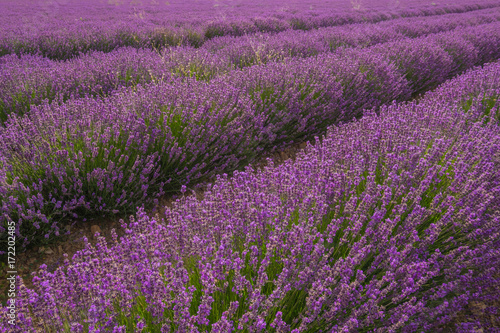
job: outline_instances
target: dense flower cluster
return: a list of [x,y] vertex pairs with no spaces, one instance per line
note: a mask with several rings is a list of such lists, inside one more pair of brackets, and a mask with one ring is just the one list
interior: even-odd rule
[[230,36],[211,39],[205,43],[202,48],[228,57],[232,64],[240,68],[253,64],[259,64],[263,62],[276,61],[288,57],[304,57],[313,56],[323,52],[333,51],[340,47],[365,47],[396,40],[421,37],[431,34],[449,31],[461,27],[470,27],[498,21],[500,13],[497,8],[457,14],[450,14],[412,18],[404,18],[385,21],[374,24],[355,24],[304,31],[290,30],[275,34],[258,34],[240,37],[234,37]]
[[[181,332],[361,332],[388,331],[415,332],[441,330],[469,331],[474,328],[488,330],[492,323],[485,321],[486,316],[449,327],[457,313],[472,301],[490,304],[500,297],[500,153],[500,132],[497,121],[478,121],[485,96],[493,96],[500,83],[500,64],[496,63],[468,72],[415,102],[381,107],[377,112],[367,112],[361,120],[329,128],[326,136],[300,154],[294,162],[290,160],[279,166],[270,165],[259,171],[248,168],[229,177],[220,176],[199,201],[193,196],[183,197],[166,210],[164,220],[149,216],[141,209],[127,226],[126,236],[107,247],[104,237],[94,246],[89,244],[62,267],[50,273],[44,265],[34,281],[35,289],[19,288],[19,319],[15,332],[55,331],[92,332],[114,331]],[[490,305],[484,312],[494,315],[498,309]],[[458,102],[448,103],[449,94],[453,94]]]
[[33,240],[40,241],[60,233],[56,220],[99,213],[129,213],[142,204],[150,205],[166,191],[178,191],[182,185],[193,185],[222,172],[230,172],[250,162],[263,150],[323,134],[327,126],[350,120],[362,114],[363,109],[369,109],[395,101],[401,101],[438,84],[460,71],[473,65],[500,56],[500,21],[472,27],[461,28],[416,39],[405,39],[368,48],[341,49],[333,53],[323,53],[311,58],[290,58],[281,63],[271,63],[232,71],[207,83],[190,79],[170,78],[168,82],[138,86],[131,90],[122,88],[106,99],[71,99],[60,105],[54,103],[33,107],[28,117],[13,116],[0,131],[0,227],[12,220],[16,221],[16,234],[23,247]]
[[[65,223],[90,217],[134,214],[122,224],[126,233],[120,240],[114,230],[110,241],[100,237],[55,269],[41,265],[28,289],[19,276],[15,285],[16,323],[7,322],[12,309],[0,305],[0,332],[282,332],[496,332],[500,326],[500,43],[500,0],[455,0],[452,5],[425,1],[300,0],[162,1],[101,0],[3,1],[0,5],[0,253],[4,256],[8,236],[18,252],[57,239]],[[281,165],[250,166],[267,154],[313,138],[315,142]],[[178,200],[162,210],[158,203],[168,193]]]
[[386,0],[369,1],[335,1],[334,5],[319,1],[303,1],[292,4],[285,0],[262,1],[243,1],[246,11],[241,11],[237,3],[218,3],[198,1],[135,1],[111,0],[105,2],[97,0],[67,0],[36,2],[30,2],[6,0],[0,4],[0,56],[7,54],[38,54],[54,59],[68,59],[83,52],[94,51],[108,52],[116,48],[125,46],[140,47],[156,47],[186,45],[197,47],[207,40],[220,36],[240,36],[245,34],[258,32],[273,33],[288,30],[309,30],[321,27],[336,26],[353,23],[377,22],[403,17],[429,16],[450,13],[460,13],[482,9],[499,7],[498,1],[486,0],[478,0],[472,5],[469,0],[456,0],[451,4],[431,4],[427,1],[419,0],[396,2],[396,6],[391,8]]
[[[150,49],[120,48],[108,53],[92,52],[64,62],[49,60],[41,56],[26,55],[19,57],[12,55],[3,57],[3,63],[0,67],[0,121],[5,121],[8,114],[14,112],[19,115],[28,112],[31,105],[40,105],[44,99],[61,103],[72,97],[97,96],[107,96],[120,87],[164,81],[168,82],[172,76],[193,77],[199,80],[209,80],[216,76],[223,75],[235,69],[271,62],[280,62],[292,57],[309,57],[328,52],[333,52],[340,47],[367,47],[378,44],[450,31],[451,34],[437,39],[447,52],[449,48],[453,56],[457,57],[454,72],[458,72],[475,64],[484,63],[495,57],[498,47],[498,43],[490,41],[499,36],[487,32],[499,30],[494,23],[500,21],[500,8],[470,12],[384,21],[376,24],[358,24],[307,31],[288,30],[274,35],[265,34],[239,37],[223,37],[215,38],[196,49],[191,47],[176,47],[156,52]],[[478,41],[463,41],[463,35],[477,36],[478,32],[485,31],[485,36],[480,37]],[[458,38],[452,29],[478,27],[471,33],[468,28]],[[479,53],[484,56],[477,60]],[[484,45],[485,39],[489,43]],[[438,81],[443,79],[437,76]]]
[[425,100],[431,100],[432,102],[439,101],[443,105],[447,104],[451,107],[459,106],[466,112],[475,112],[477,117],[486,117],[485,120],[493,119],[500,123],[500,111],[498,99],[500,96],[500,72],[498,62],[487,64],[479,71],[472,69],[453,80],[448,81],[435,90],[427,94],[428,98]]

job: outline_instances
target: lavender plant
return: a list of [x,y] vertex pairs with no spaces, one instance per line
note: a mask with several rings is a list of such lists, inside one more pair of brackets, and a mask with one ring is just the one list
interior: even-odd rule
[[[362,9],[351,6],[349,2],[336,3],[335,9],[320,1],[294,4],[295,9],[286,10],[287,2],[275,0],[264,6],[243,0],[243,8],[233,9],[228,13],[217,12],[218,6],[212,6],[208,3],[187,1],[176,3],[163,3],[153,2],[149,4],[127,3],[103,3],[99,1],[54,1],[27,5],[23,2],[4,1],[2,5],[1,28],[3,32],[0,42],[0,55],[13,54],[37,54],[54,59],[68,59],[90,51],[99,51],[108,52],[120,47],[164,47],[184,45],[197,47],[211,37],[232,35],[239,36],[249,33],[262,32],[271,33],[294,29],[307,30],[356,23],[377,22],[399,18],[418,17],[469,12],[498,7],[498,1],[478,1],[473,5],[467,0],[455,1],[453,5],[443,4],[430,7],[426,1],[418,0],[411,1],[411,6],[388,10],[386,1],[374,1],[364,4]],[[318,9],[312,10],[307,6],[313,6]]]
[[[0,131],[2,181],[2,225],[11,220],[17,220],[17,236],[26,245],[32,240],[43,241],[59,233],[55,219],[80,217],[98,212],[127,212],[142,204],[153,205],[155,199],[166,191],[177,191],[184,185],[193,185],[222,171],[230,172],[251,161],[263,150],[322,134],[328,125],[361,116],[363,108],[377,107],[395,100],[402,100],[448,77],[453,70],[454,60],[431,37],[424,39],[402,41],[394,44],[411,52],[411,57],[392,56],[399,59],[399,71],[381,55],[379,49],[341,50],[337,54],[320,56],[312,59],[292,59],[286,63],[251,67],[243,71],[235,71],[208,84],[191,80],[139,87],[135,90],[125,90],[99,102],[91,99],[71,100],[60,106],[54,104],[33,108],[31,116],[23,118],[12,117],[6,128]],[[425,49],[429,57],[421,59],[415,55]],[[403,75],[409,76],[412,86],[408,87]]]
[[42,57],[26,56],[19,59],[15,56],[11,57],[1,69],[1,75],[3,79],[0,85],[2,93],[2,99],[0,103],[0,119],[5,121],[10,113],[14,112],[21,115],[29,111],[31,105],[40,105],[43,101],[63,103],[70,98],[93,97],[105,96],[121,87],[134,86],[140,83],[145,83],[163,81],[168,82],[172,76],[166,65],[158,55],[153,50],[138,50],[131,48],[124,48],[111,53],[94,52],[89,56],[85,56],[65,62],[48,61]]
[[72,101],[56,108],[48,105],[34,108],[30,118],[16,118],[2,133],[2,155],[0,161],[3,170],[2,191],[2,220],[16,220],[16,235],[27,244],[30,240],[58,233],[56,219],[66,216],[72,217],[100,213],[114,213],[130,211],[143,203],[149,205],[166,191],[179,189],[181,185],[201,181],[211,174],[233,168],[251,152],[253,145],[246,133],[252,114],[249,104],[239,92],[226,85],[225,90],[214,90],[219,87],[194,82],[171,86],[166,84],[137,88],[135,98],[130,94],[120,94],[104,102],[91,99],[81,99]]
[[[428,80],[421,75],[418,69],[408,67],[427,64],[427,59],[419,65],[418,61],[422,62],[416,50],[421,49],[420,42],[430,52],[445,54],[438,50],[438,45],[451,56],[453,61],[452,68],[447,68],[445,63],[437,63],[445,67],[439,68],[443,75],[449,77],[470,67],[498,57],[499,40],[496,13],[490,13],[482,19],[471,20],[470,14],[454,14],[446,20],[426,19],[427,24],[432,23],[433,31],[446,31],[462,24],[466,26],[465,30],[453,30],[443,34],[432,35],[415,41],[415,45],[409,45],[409,39],[405,39],[399,34],[395,33],[396,27],[409,24],[395,20],[372,26],[362,25],[350,26],[344,30],[326,29],[304,33],[288,32],[273,36],[249,37],[236,39],[221,38],[198,49],[183,47],[161,51],[157,54],[148,49],[121,48],[109,53],[95,52],[64,62],[50,61],[43,57],[25,56],[19,59],[14,56],[4,57],[5,63],[0,69],[0,75],[3,79],[0,92],[0,121],[5,121],[10,113],[14,112],[21,115],[28,112],[31,105],[39,105],[45,99],[59,103],[63,102],[70,98],[89,96],[107,96],[120,87],[163,81],[169,82],[172,76],[193,77],[199,80],[208,80],[228,73],[235,68],[241,68],[273,62],[284,62],[293,57],[308,57],[325,54],[340,45],[339,40],[350,39],[349,47],[355,46],[359,47],[380,44],[377,49],[397,57],[390,49],[395,46],[384,42],[399,40],[405,52],[414,52],[415,60],[403,58],[407,63],[401,65],[402,71],[408,71],[410,80],[413,72],[424,81]],[[433,85],[442,81],[443,77],[438,75],[428,84]],[[466,24],[487,23],[490,19],[495,22],[471,27]],[[417,33],[427,34],[429,29],[418,28]],[[432,68],[424,68],[428,75],[432,75]],[[473,41],[466,41],[475,36],[481,37]],[[488,49],[483,49],[486,40]],[[421,26],[414,21],[413,26]]]
[[500,80],[500,64],[496,62],[487,64],[480,68],[471,69],[464,74],[453,80],[447,82],[434,91],[427,94],[427,98],[423,102],[435,103],[439,102],[443,105],[449,105],[452,107],[461,107],[464,112],[476,112],[475,116],[483,119],[486,121],[493,119],[500,122],[500,112],[498,103]]
[[288,56],[308,57],[324,52],[326,48],[332,51],[340,47],[366,47],[385,42],[401,39],[406,37],[415,38],[435,33],[453,30],[458,27],[467,27],[496,22],[499,17],[497,10],[488,9],[472,13],[451,14],[427,17],[397,19],[371,24],[354,24],[336,27],[322,28],[306,32],[289,30],[276,34],[256,34],[248,36],[236,37],[230,36],[214,38],[204,43],[203,47],[213,52],[227,54],[235,65],[243,68],[248,63],[252,64],[273,61]]
[[261,66],[254,66],[242,71],[236,71],[222,77],[218,81],[228,81],[251,98],[256,113],[262,118],[259,131],[253,132],[260,137],[259,141],[267,148],[309,138],[325,131],[328,125],[349,120],[360,114],[363,109],[374,107],[397,100],[409,99],[410,93],[407,82],[392,64],[388,63],[384,58],[370,52],[356,50],[351,52],[346,51],[343,55],[328,54],[306,59],[292,59],[283,63],[272,63]]
[[[193,196],[184,197],[165,210],[165,220],[150,217],[141,209],[126,227],[126,235],[119,241],[115,233],[113,245],[108,247],[103,237],[95,246],[89,245],[51,274],[44,265],[34,281],[35,289],[19,288],[19,319],[15,331],[67,331],[226,332],[235,331],[260,332],[377,331],[381,330],[411,332],[437,330],[452,322],[457,312],[473,301],[492,302],[500,295],[497,267],[500,263],[499,202],[500,186],[499,157],[500,133],[496,124],[481,125],[460,109],[429,102],[421,105],[414,103],[381,108],[379,116],[372,112],[358,121],[339,127],[331,127],[324,139],[315,146],[309,146],[297,159],[276,167],[271,164],[263,170],[236,172],[232,178],[219,177],[199,201]],[[488,330],[490,323],[478,320],[473,324]],[[455,330],[468,329],[473,323],[460,323]],[[485,309],[493,315],[495,307]]]

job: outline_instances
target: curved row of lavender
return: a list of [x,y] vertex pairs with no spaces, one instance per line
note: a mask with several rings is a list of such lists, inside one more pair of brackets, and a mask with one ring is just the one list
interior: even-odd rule
[[204,44],[202,48],[228,58],[233,65],[240,68],[271,61],[278,61],[286,57],[305,57],[312,56],[325,52],[330,52],[340,47],[367,47],[377,44],[408,38],[415,38],[437,33],[453,30],[460,27],[469,27],[499,21],[499,8],[494,8],[456,14],[446,14],[437,16],[395,19],[374,24],[355,24],[338,27],[322,28],[309,31],[287,31],[276,34],[258,34],[249,36],[237,37],[230,36],[211,39]]
[[[199,201],[193,195],[182,198],[165,211],[166,220],[151,218],[141,209],[126,227],[126,235],[108,247],[103,237],[94,247],[90,244],[54,272],[48,272],[44,264],[34,280],[34,290],[21,285],[17,299],[18,321],[16,328],[3,326],[3,332],[64,332],[371,332],[472,331],[493,329],[487,315],[454,324],[457,313],[473,302],[485,305],[484,312],[495,320],[498,309],[492,305],[500,296],[500,152],[500,129],[496,121],[478,122],[477,115],[486,95],[500,87],[500,63],[494,63],[461,76],[421,101],[380,108],[379,114],[369,113],[360,120],[338,127],[330,127],[326,136],[297,157],[277,167],[271,165],[260,171],[235,172],[232,178],[219,177]],[[460,103],[453,105],[448,102],[450,97],[467,98],[475,95],[466,114]]]
[[[414,38],[447,31],[455,36],[459,34],[455,43],[460,43],[469,48],[473,57],[473,46],[486,57],[476,60],[475,65],[490,61],[498,47],[495,42],[479,44],[469,38],[480,30],[489,31],[499,30],[496,23],[500,18],[500,9],[489,9],[475,13],[453,14],[423,18],[394,20],[371,25],[367,24],[321,29],[307,32],[289,31],[275,35],[217,38],[197,49],[183,47],[164,50],[159,54],[149,49],[122,48],[109,53],[94,52],[65,62],[52,61],[38,56],[5,56],[0,67],[0,121],[5,121],[8,114],[14,112],[20,115],[28,112],[32,104],[39,104],[46,99],[60,103],[70,98],[89,96],[107,96],[120,87],[171,80],[172,76],[193,77],[199,80],[208,80],[236,69],[271,62],[279,62],[291,57],[308,57],[328,52],[333,52],[340,47],[364,47],[407,38]],[[471,63],[464,63],[464,68],[470,67]],[[473,45],[466,45],[469,41]]]
[[[477,116],[486,116],[496,118],[500,123],[500,111],[498,99],[500,96],[500,73],[497,69],[497,64],[485,65],[478,76],[477,71],[473,69],[469,70],[465,73],[455,80],[449,80],[433,91],[426,94],[427,98],[421,101],[421,104],[429,100],[433,102],[438,100],[442,105],[449,104],[452,108],[456,105],[461,106],[465,112],[477,112]],[[480,100],[479,104],[474,102]]]
[[249,163],[261,152],[324,133],[327,125],[348,121],[361,114],[363,110],[398,100],[407,100],[411,95],[439,84],[455,73],[473,65],[480,59],[500,57],[500,30],[494,26],[490,29],[467,28],[465,35],[474,45],[454,33],[437,34],[432,37],[388,43],[386,48],[350,49],[306,59],[289,59],[283,63],[271,63],[231,72],[208,83],[191,80],[140,86],[131,91],[125,89],[104,100],[88,98],[71,100],[61,106],[53,104],[34,107],[28,117],[12,117],[6,127],[0,129],[0,227],[12,220],[16,221],[16,236],[23,247],[33,241],[37,244],[59,234],[60,220],[101,214],[130,213],[142,204],[151,205],[167,191],[178,191],[182,185],[191,186],[223,172],[230,172]]
[[[283,0],[266,1],[259,3],[241,0],[229,15],[224,7],[219,4],[210,9],[212,2],[189,1],[145,4],[132,4],[116,1],[105,4],[99,1],[76,1],[62,0],[40,3],[24,0],[13,2],[8,1],[0,3],[0,29],[3,33],[0,39],[0,55],[11,54],[37,54],[56,59],[67,59],[90,50],[107,52],[119,47],[129,46],[136,47],[157,47],[183,45],[198,46],[210,38],[227,35],[237,36],[257,32],[277,32],[291,29],[306,30],[328,26],[334,26],[359,22],[376,22],[401,17],[426,16],[447,13],[458,13],[480,9],[498,7],[500,2],[488,0],[482,1],[478,0],[472,5],[469,0],[455,1],[453,5],[429,5],[427,1],[406,1],[392,9],[385,0],[371,1],[366,3],[337,0],[327,5],[320,1],[311,1],[292,4]],[[186,17],[186,11],[192,15]],[[306,10],[314,7],[318,9]]]

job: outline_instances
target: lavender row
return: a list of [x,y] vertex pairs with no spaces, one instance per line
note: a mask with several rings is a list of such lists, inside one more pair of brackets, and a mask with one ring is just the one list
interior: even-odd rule
[[484,118],[486,122],[491,118],[500,124],[500,106],[499,102],[500,92],[500,72],[498,69],[499,63],[488,64],[479,72],[473,69],[468,71],[454,80],[447,82],[434,91],[427,94],[427,99],[434,103],[438,101],[443,105],[448,104],[452,107],[461,107],[464,112],[471,113],[476,112],[476,116]]
[[279,61],[286,57],[306,57],[325,52],[331,52],[340,47],[368,47],[373,45],[406,38],[415,38],[451,30],[462,27],[469,27],[499,21],[499,9],[495,8],[457,14],[450,14],[427,17],[408,18],[396,19],[375,24],[355,24],[338,27],[322,28],[311,31],[287,31],[277,34],[255,35],[239,37],[225,37],[215,38],[205,43],[202,48],[222,56],[229,58],[230,62],[237,67],[244,67],[255,64],[272,61]]
[[160,55],[152,50],[130,48],[121,48],[109,53],[96,52],[64,62],[54,61],[38,56],[26,55],[19,58],[15,55],[4,57],[5,62],[0,68],[0,75],[2,79],[0,83],[1,98],[0,103],[0,119],[5,121],[8,114],[13,113],[21,114],[28,113],[31,105],[39,105],[44,101],[62,103],[70,98],[91,97],[105,96],[121,87],[134,86],[140,83],[158,82],[163,81],[168,82],[172,77],[171,69]]
[[[305,58],[329,52],[340,52],[344,49],[352,47],[360,48],[365,47],[384,55],[397,64],[410,80],[427,80],[430,73],[421,73],[419,68],[411,68],[419,56],[413,52],[418,49],[417,44],[423,47],[421,65],[425,67],[432,57],[445,68],[437,70],[449,77],[474,65],[478,65],[497,59],[499,55],[498,51],[500,34],[498,10],[479,16],[470,16],[466,14],[448,16],[442,20],[429,19],[415,20],[409,23],[405,20],[397,20],[381,24],[369,25],[355,25],[344,28],[333,28],[321,29],[311,32],[287,32],[271,36],[215,39],[205,44],[203,48],[229,60],[232,66],[241,68],[271,62],[282,62],[289,58],[300,57]],[[438,76],[435,81],[439,83],[444,80]],[[204,51],[199,55],[204,58]],[[202,71],[200,76],[206,73]]]
[[[413,4],[407,3],[408,7],[404,8],[400,7],[392,10],[375,1],[368,4],[359,5],[365,7],[357,9],[355,4],[350,8],[339,13],[337,4],[322,11],[310,11],[306,14],[300,11],[298,15],[290,15],[286,13],[275,14],[274,17],[286,21],[281,26],[278,22],[272,21],[261,26],[257,26],[253,27],[246,22],[239,20],[230,20],[226,19],[213,22],[207,25],[205,35],[210,38],[218,36],[240,36],[248,33],[267,32],[278,32],[291,29],[305,31],[324,27],[339,26],[347,24],[360,23],[374,23],[399,18],[405,18],[440,15],[452,13],[461,13],[470,12],[483,9],[498,7],[499,3],[494,1],[487,1],[483,3],[470,4],[465,1],[461,4],[457,3],[453,6],[446,5],[438,6],[429,6],[425,3],[417,4]],[[373,6],[376,8],[368,8],[368,6]]]
[[[235,39],[219,38],[199,49],[183,48],[165,50],[160,54],[148,49],[122,48],[109,53],[96,52],[65,62],[52,61],[42,57],[32,56],[6,56],[0,68],[0,120],[5,121],[8,114],[15,112],[20,115],[28,112],[31,104],[39,104],[46,99],[60,103],[70,98],[88,96],[105,96],[120,87],[162,81],[170,81],[173,76],[192,76],[199,80],[207,80],[229,72],[234,69],[274,61],[282,61],[290,57],[306,57],[333,51],[338,47],[363,47],[395,40],[402,39],[406,36],[413,38],[423,35],[451,30],[460,27],[464,29],[478,25],[472,33],[477,34],[477,29],[494,30],[496,21],[500,18],[499,12],[495,10],[478,16],[467,14],[444,15],[438,20],[430,18],[415,20],[408,23],[404,20],[393,20],[393,24],[359,25],[351,26],[347,29],[331,28],[310,32],[288,32],[276,35],[256,38],[252,37]],[[496,51],[496,44],[485,45],[472,41],[472,45],[487,58],[476,59],[476,64],[483,63],[495,57],[489,53]],[[462,50],[474,56],[475,51],[469,45],[469,50]],[[472,32],[457,30],[463,36]],[[470,67],[470,63],[465,63],[463,67]],[[492,21],[493,26],[484,24]],[[346,45],[345,40],[352,40]],[[486,47],[490,50],[480,49]]]
[[[385,57],[385,49],[346,49],[341,52],[303,59],[289,59],[285,62],[249,67],[205,83],[191,80],[140,86],[133,90],[123,89],[105,100],[88,98],[71,100],[61,105],[47,104],[33,108],[28,117],[13,117],[0,132],[0,166],[1,224],[5,225],[11,219],[16,221],[17,239],[25,245],[32,241],[39,242],[59,234],[59,220],[97,214],[128,213],[141,204],[151,205],[166,191],[177,191],[184,185],[194,185],[222,172],[230,172],[250,162],[264,149],[271,149],[322,134],[328,125],[348,121],[362,114],[363,110],[389,103],[408,99],[413,94],[444,81],[465,63],[472,66],[484,50],[471,52],[466,41],[453,34],[439,34],[432,37],[395,43],[391,46],[396,55],[389,62]],[[499,29],[472,28],[465,32],[480,45],[500,49]],[[449,53],[440,46],[441,42],[449,46]]]
[[[303,332],[448,331],[465,332],[494,329],[497,308],[491,305],[499,298],[500,232],[500,132],[497,124],[482,125],[460,108],[453,108],[432,97],[423,104],[412,103],[381,108],[379,116],[372,112],[356,122],[329,129],[325,138],[299,155],[296,161],[258,171],[249,168],[228,178],[223,174],[200,199],[188,195],[165,209],[166,219],[150,218],[142,209],[126,226],[126,235],[108,246],[102,236],[95,247],[89,244],[54,272],[49,272],[44,264],[34,280],[34,289],[19,286],[17,302],[18,319],[16,328],[3,323],[3,332],[35,332],[39,330],[83,332]],[[457,314],[473,302],[485,303],[484,316],[457,323]],[[500,73],[500,64],[488,66],[486,71]],[[479,70],[469,76],[486,74]],[[9,309],[3,307],[4,319]]]
[[[198,47],[211,38],[228,35],[239,36],[249,33],[264,32],[273,33],[291,29],[300,30],[308,30],[321,27],[367,22],[377,22],[400,17],[411,17],[437,15],[448,13],[460,13],[482,9],[499,7],[498,1],[484,1],[472,4],[468,1],[455,2],[455,5],[441,5],[431,6],[421,1],[414,1],[412,7],[390,9],[384,8],[385,1],[373,2],[368,9],[343,5],[339,13],[338,3],[322,9],[308,11],[305,7],[285,9],[289,4],[278,1],[271,2],[272,10],[264,10],[261,5],[260,13],[250,11],[247,15],[237,15],[227,16],[223,9],[210,18],[206,16],[206,10],[200,9],[207,4],[185,1],[183,5],[190,7],[189,13],[203,13],[192,17],[181,14],[187,10],[157,4],[140,9],[135,3],[124,8],[95,2],[87,2],[82,9],[82,2],[70,3],[65,0],[52,3],[55,7],[37,8],[41,5],[21,3],[2,3],[2,25],[0,29],[4,32],[0,42],[0,55],[11,54],[37,54],[54,59],[67,59],[88,51],[99,51],[108,52],[118,47],[131,46],[136,48],[187,45]],[[244,8],[260,7],[243,0],[237,12],[242,13]],[[310,6],[325,5],[320,2],[313,1]],[[24,20],[15,19],[22,16]]]
[[[139,87],[133,92],[124,91],[103,101],[90,98],[71,100],[60,106],[54,104],[34,107],[28,118],[14,117],[0,133],[0,162],[2,166],[2,225],[9,217],[17,222],[18,240],[25,239],[25,243],[58,233],[59,226],[54,222],[63,217],[99,213],[131,212],[142,203],[147,204],[167,190],[177,190],[183,185],[193,184],[221,172],[228,172],[249,162],[266,146],[272,146],[285,139],[289,141],[294,138],[283,136],[291,134],[302,136],[304,129],[322,128],[329,122],[348,117],[344,110],[348,105],[359,103],[381,103],[366,92],[376,82],[369,82],[368,75],[376,70],[389,83],[383,86],[387,91],[389,101],[408,93],[406,83],[396,69],[379,57],[353,53],[342,58],[332,55],[311,61],[255,67],[234,76],[233,81],[244,86],[236,86],[224,79],[208,83],[193,81]],[[350,94],[343,92],[343,85],[348,87],[353,80],[359,81],[349,89]],[[359,72],[359,66],[369,66],[370,70],[364,74]],[[342,68],[351,68],[353,73],[338,71]],[[324,62],[329,62],[330,70],[325,72]],[[244,90],[246,82],[253,84]]]

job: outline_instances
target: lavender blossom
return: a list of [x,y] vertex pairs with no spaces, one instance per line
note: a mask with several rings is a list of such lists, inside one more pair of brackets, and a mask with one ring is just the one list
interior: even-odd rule
[[[109,246],[102,236],[96,246],[89,245],[51,274],[43,265],[32,290],[19,287],[20,315],[15,331],[56,330],[83,325],[85,330],[133,330],[192,332],[208,331],[291,332],[399,330],[405,332],[440,330],[452,321],[458,312],[471,302],[492,303],[500,294],[497,268],[500,263],[499,211],[500,179],[498,156],[490,153],[500,148],[500,134],[497,123],[483,124],[460,107],[441,103],[431,94],[427,101],[382,107],[378,114],[368,113],[359,121],[329,128],[325,137],[299,155],[295,161],[289,160],[279,166],[269,165],[262,170],[248,168],[229,177],[223,175],[205,192],[203,200],[187,195],[165,209],[165,219],[148,216],[142,209],[126,225],[126,235]],[[462,323],[456,328],[462,330],[473,325],[486,329],[491,328],[484,317],[469,323]],[[487,311],[493,314],[496,309],[490,306]]]

